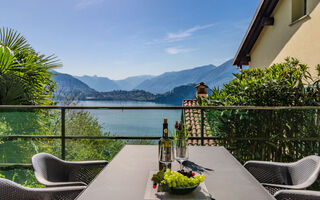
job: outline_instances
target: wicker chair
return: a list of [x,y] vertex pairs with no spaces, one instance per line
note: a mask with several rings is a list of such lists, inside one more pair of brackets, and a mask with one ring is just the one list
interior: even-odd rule
[[108,163],[107,161],[90,161],[72,162],[68,162],[60,159],[50,154],[44,153],[40,153],[32,156],[32,163],[34,171],[35,176],[38,182],[48,187],[67,186],[87,186],[95,177]]
[[277,192],[276,191],[275,195],[274,195],[277,200],[320,200],[320,192],[316,191],[298,190],[281,190]]
[[84,186],[70,186],[66,187],[46,188],[27,188],[6,179],[0,178],[0,199],[3,200],[74,200],[79,194],[81,192],[87,187]]
[[275,162],[255,161],[249,161],[244,164],[244,167],[272,194],[276,193],[279,190],[294,189],[298,190],[301,189],[305,189],[311,185],[315,182],[318,176],[320,168],[320,156],[308,156],[296,162],[292,163],[279,163]]

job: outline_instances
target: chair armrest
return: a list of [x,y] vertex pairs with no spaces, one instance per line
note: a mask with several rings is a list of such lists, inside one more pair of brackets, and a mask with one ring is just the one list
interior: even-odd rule
[[86,186],[88,185],[84,182],[79,182],[81,181],[77,182],[76,181],[70,182],[52,182],[45,179],[41,177],[37,176],[36,175],[36,180],[37,178],[38,182],[48,187],[53,187],[70,186]]
[[291,165],[290,163],[282,163],[278,162],[266,161],[255,161],[251,160],[253,161],[247,161],[244,165],[244,167],[252,166],[256,166],[258,167],[263,166],[261,167],[265,166],[276,167],[274,168],[279,167],[287,167]]
[[66,161],[64,162],[68,165],[78,167],[76,166],[84,167],[89,166],[87,167],[99,166],[97,167],[106,166],[108,163],[108,161]]
[[45,186],[50,187],[58,187],[73,186],[87,186],[87,184],[83,182],[50,182]]
[[287,190],[299,190],[307,188],[302,185],[303,184],[299,185],[289,185],[273,184],[263,183],[261,184],[265,187],[269,187],[278,188],[279,191],[280,189]]
[[29,188],[27,189],[28,193],[33,193],[32,197],[39,197],[36,199],[41,199],[60,200],[73,200],[87,187],[83,186],[67,186],[65,187],[61,187],[47,188],[43,188],[33,189]]
[[303,187],[298,185],[286,185],[276,184],[272,184],[262,183],[263,187],[269,191],[269,194],[270,192],[273,196],[276,192],[283,190],[293,190],[304,189],[307,187]]
[[278,184],[291,185],[292,181],[288,170],[288,166],[291,164],[273,162],[261,161],[249,161],[244,164],[244,167],[261,183]]
[[305,200],[316,199],[320,199],[320,192],[316,191],[297,190],[296,190],[283,190],[276,192],[274,195],[277,200],[285,200],[289,199],[296,200]]

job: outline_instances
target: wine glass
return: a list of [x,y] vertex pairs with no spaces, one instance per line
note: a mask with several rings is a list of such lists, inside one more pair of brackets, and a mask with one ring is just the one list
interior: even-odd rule
[[182,163],[186,160],[188,160],[189,154],[188,148],[187,145],[187,140],[182,138],[179,138],[175,140],[175,158],[180,164],[180,169],[181,171],[183,167]]
[[173,152],[174,150],[172,145],[167,145],[169,146],[161,146],[159,150],[160,150],[159,155],[159,162],[164,164],[166,168],[167,169],[168,169],[168,165],[172,162],[173,162],[174,158],[174,154]]

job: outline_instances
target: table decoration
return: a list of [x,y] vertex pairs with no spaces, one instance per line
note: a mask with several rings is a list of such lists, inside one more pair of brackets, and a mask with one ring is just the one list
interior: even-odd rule
[[160,171],[154,174],[153,175],[151,180],[154,182],[153,187],[155,190],[158,184],[158,191],[164,192],[168,192],[174,194],[186,194],[191,192],[198,187],[200,183],[204,181],[205,177],[205,175],[200,175],[202,174],[196,175],[196,174],[192,172],[176,171],[172,171],[169,169],[167,169],[166,172],[162,171]]
[[192,192],[185,194],[177,194],[166,191],[161,190],[162,187],[157,184],[156,183],[156,187],[154,187],[155,185],[152,179],[153,175],[159,173],[156,171],[150,171],[149,173],[149,177],[147,181],[144,197],[145,200],[158,200],[162,199],[171,200],[177,200],[181,199],[186,200],[195,200],[193,199],[201,200],[211,200],[215,198],[211,198],[211,194],[209,194],[206,185],[204,181],[199,184]]

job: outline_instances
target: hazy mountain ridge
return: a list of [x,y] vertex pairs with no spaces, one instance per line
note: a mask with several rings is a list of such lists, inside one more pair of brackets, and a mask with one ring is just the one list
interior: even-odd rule
[[149,75],[142,75],[138,76],[132,76],[125,79],[119,80],[114,80],[118,86],[121,90],[128,90],[126,91],[132,90],[138,86],[138,85],[144,81],[154,77],[155,76]]
[[117,90],[109,92],[97,92],[94,94],[89,95],[91,96],[83,96],[78,100],[109,100],[132,101],[149,101],[153,102],[170,104],[181,105],[182,101],[185,99],[191,99],[195,98],[196,92],[195,85],[197,84],[188,84],[190,85],[185,85],[174,88],[172,91],[167,92],[163,94],[158,94],[156,95],[152,93],[144,91],[145,90],[133,90],[129,91]]
[[186,99],[195,99],[196,95],[196,87],[195,89],[196,84],[189,84],[187,85],[179,86],[174,88],[172,91],[166,92],[167,93],[157,95],[154,101],[154,102],[161,103],[165,103],[181,105],[183,100]]
[[[194,98],[196,90],[194,86],[203,80],[210,88],[222,86],[233,78],[232,74],[240,71],[234,66],[232,66],[232,60],[230,60],[217,67],[213,65],[208,65],[180,71],[164,73],[158,76],[152,76],[148,75],[129,77],[125,79],[115,81],[105,77],[89,76],[74,77],[68,74],[65,74],[53,71],[56,75],[53,79],[57,84],[57,88],[55,94],[59,99],[70,96],[82,100],[125,100],[148,101],[153,101],[161,103],[170,103],[179,104],[184,99]],[[93,90],[87,82],[96,87]],[[130,90],[134,85],[138,85],[134,90]],[[124,89],[119,89],[121,85]]]
[[150,101],[160,103],[164,103],[180,105],[184,98],[185,99],[194,98],[196,93],[195,84],[191,84],[187,85],[179,86],[170,91],[163,94],[155,94],[142,90],[132,90],[130,91],[116,90],[109,92],[99,92],[89,87],[88,85],[68,74],[65,74],[54,71],[52,71],[55,75],[53,78],[57,85],[57,88],[55,92],[56,99],[62,100],[66,98],[66,99],[81,100],[122,100],[126,101],[130,100],[137,101]]
[[68,96],[71,94],[74,96],[82,97],[90,95],[94,95],[98,92],[97,91],[89,87],[89,86],[71,75],[57,72],[53,70],[51,72],[54,74],[53,79],[56,83],[57,87],[54,94],[56,97],[61,98]]
[[155,95],[149,92],[148,92],[141,90],[133,90],[129,91],[119,90],[113,90],[115,91],[107,92],[100,92],[98,96],[97,96],[95,100],[113,100],[132,101],[152,101],[155,99]]
[[106,92],[114,90],[120,90],[120,88],[117,83],[110,79],[106,77],[90,76],[84,75],[86,76],[75,76],[75,78],[79,79],[90,87],[100,92]]
[[228,60],[228,61],[217,67],[213,65],[208,65],[191,69],[174,72],[167,72],[165,73],[150,79],[143,82],[134,89],[144,90],[149,92],[156,93],[163,93],[169,91],[178,86],[193,83],[205,82],[210,88],[217,87],[222,87],[226,83],[232,79],[232,73],[236,73],[240,71],[236,67],[232,65],[232,60]]
[[128,77],[128,78],[121,80],[112,80],[106,77],[90,76],[74,76],[83,82],[91,88],[99,92],[108,92],[116,90],[123,90],[127,91],[134,90],[142,90],[150,92],[156,94],[162,94],[172,90],[176,87],[183,85],[187,85],[192,83],[196,84],[200,82],[205,82],[210,88],[217,87],[222,87],[226,83],[232,79],[232,73],[236,73],[240,71],[236,67],[232,65],[232,60],[228,60],[228,61],[219,66],[209,65],[202,66],[184,70],[172,72],[166,72],[158,76],[145,75]]
[[153,78],[145,81],[139,85],[134,89],[139,89],[147,91],[158,94],[161,93],[167,92],[171,90],[175,87],[177,86],[186,85],[192,83],[196,83],[198,79],[198,76],[209,72],[216,67],[213,65],[209,65],[205,66],[197,67],[196,68],[179,71],[173,72],[167,72]]

